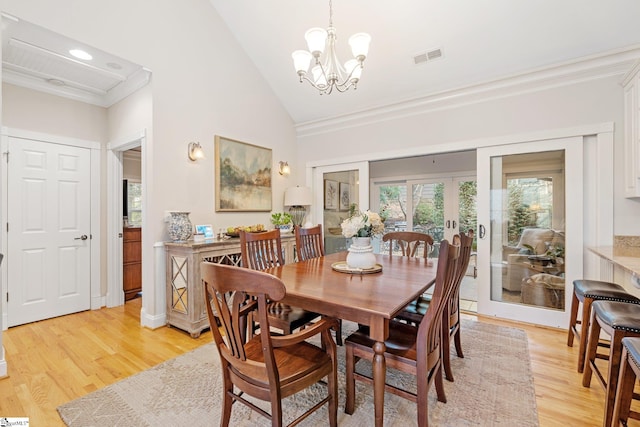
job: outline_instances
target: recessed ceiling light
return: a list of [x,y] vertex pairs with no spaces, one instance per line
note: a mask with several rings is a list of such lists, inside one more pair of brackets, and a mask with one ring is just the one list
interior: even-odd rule
[[91,60],[92,56],[88,53],[82,50],[78,49],[73,49],[69,51],[70,54],[77,58],[84,60]]

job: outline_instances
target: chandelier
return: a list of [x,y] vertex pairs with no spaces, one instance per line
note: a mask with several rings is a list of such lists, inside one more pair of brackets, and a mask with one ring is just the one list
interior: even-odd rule
[[[299,50],[292,53],[295,68],[301,82],[307,81],[322,94],[330,94],[334,88],[340,92],[344,92],[353,86],[355,91],[361,75],[364,61],[368,53],[369,44],[371,39],[370,35],[366,33],[358,33],[351,36],[349,42],[354,58],[347,61],[343,66],[339,61],[335,50],[336,30],[332,21],[332,1],[329,0],[329,27],[325,30],[321,28],[311,28],[305,33],[305,37],[309,51]],[[311,71],[311,78],[307,75],[312,59],[316,59]]]

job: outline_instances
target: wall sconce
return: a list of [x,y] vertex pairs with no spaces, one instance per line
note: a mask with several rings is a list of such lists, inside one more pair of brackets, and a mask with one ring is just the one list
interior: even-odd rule
[[291,171],[287,161],[280,161],[279,164],[279,174],[283,176],[288,176],[290,173]]
[[188,156],[191,161],[195,161],[200,160],[205,158],[203,149],[202,148],[199,142],[190,142],[188,145]]

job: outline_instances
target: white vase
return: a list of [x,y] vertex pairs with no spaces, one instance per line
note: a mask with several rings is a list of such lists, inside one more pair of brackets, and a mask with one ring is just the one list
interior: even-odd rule
[[373,248],[371,244],[371,237],[353,237],[351,246],[349,247],[346,259],[347,265],[352,269],[369,269],[375,267],[376,263],[376,258],[373,252]]
[[193,226],[189,218],[189,212],[170,212],[171,216],[168,225],[168,229],[169,237],[175,242],[183,242],[188,240],[192,235],[193,230]]

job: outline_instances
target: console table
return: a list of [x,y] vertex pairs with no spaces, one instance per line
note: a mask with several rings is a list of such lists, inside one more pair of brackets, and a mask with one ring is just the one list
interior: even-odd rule
[[[167,324],[189,332],[193,338],[198,338],[201,332],[209,327],[200,272],[200,263],[204,261],[221,264],[241,266],[240,238],[232,238],[226,240],[208,239],[201,242],[165,242],[166,258],[166,312]],[[295,236],[291,234],[285,234],[281,237],[285,263],[292,263],[295,259]]]

